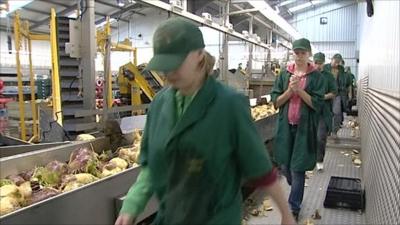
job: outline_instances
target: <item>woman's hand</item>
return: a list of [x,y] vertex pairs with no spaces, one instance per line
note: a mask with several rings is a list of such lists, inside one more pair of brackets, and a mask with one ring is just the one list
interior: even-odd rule
[[299,78],[295,77],[296,76],[292,76],[290,80],[289,85],[290,90],[294,92],[295,93],[297,93],[299,89]]
[[132,216],[128,214],[120,214],[117,219],[115,223],[115,225],[133,225],[135,220],[136,219]]

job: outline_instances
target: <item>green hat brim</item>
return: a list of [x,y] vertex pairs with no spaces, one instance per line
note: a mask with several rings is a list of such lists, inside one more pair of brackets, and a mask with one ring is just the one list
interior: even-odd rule
[[296,47],[295,48],[294,46],[293,51],[296,50],[304,50],[305,51],[310,52],[310,49],[306,48],[307,47],[298,46]]
[[153,57],[150,61],[145,69],[145,70],[150,71],[150,70],[164,72],[168,72],[173,71],[177,69],[181,66],[187,55],[188,54],[158,54],[153,56]]
[[314,58],[314,62],[319,64],[323,64],[326,62],[323,60],[315,60]]

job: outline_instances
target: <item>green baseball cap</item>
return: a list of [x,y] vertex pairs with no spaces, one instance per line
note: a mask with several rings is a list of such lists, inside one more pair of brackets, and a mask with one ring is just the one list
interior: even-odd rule
[[183,18],[175,17],[165,21],[158,26],[153,37],[153,51],[154,55],[145,70],[149,70],[167,72],[175,70],[179,68],[187,56],[190,52],[199,49],[203,49],[205,46],[202,33],[198,27],[193,23]]
[[319,52],[315,54],[314,53],[313,59],[315,63],[324,63],[325,61],[325,54],[321,53],[323,52]]
[[336,59],[337,59],[341,61],[343,61],[343,59],[341,55],[341,54],[338,53],[336,54],[331,58]]
[[293,50],[299,49],[311,52],[311,45],[309,40],[305,38],[300,38],[302,39],[295,40],[292,45],[293,46]]

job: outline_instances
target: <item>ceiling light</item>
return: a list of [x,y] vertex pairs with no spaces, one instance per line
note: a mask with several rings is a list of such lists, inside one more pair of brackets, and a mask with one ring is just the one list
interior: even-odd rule
[[3,9],[3,5],[2,8],[2,9],[0,13],[0,17],[5,17],[9,14],[13,12],[18,9],[19,9],[28,4],[33,1],[31,0],[9,0],[8,3],[8,10]]
[[278,14],[275,10],[264,1],[254,0],[250,0],[248,3],[253,7],[259,9],[260,13],[273,22],[291,36],[295,39],[300,39],[298,38],[304,37],[295,29],[284,19],[280,16]]
[[295,2],[297,0],[286,0],[288,1],[284,1],[277,5],[279,6],[279,7],[287,5]]
[[[96,28],[104,26],[107,22],[107,20],[106,20],[102,22],[101,23],[96,25]],[[109,20],[110,24],[114,23],[116,20],[117,19],[111,18]]]
[[275,10],[279,15],[280,11],[278,6],[275,6]]
[[116,0],[118,5],[118,6],[123,7],[125,4],[123,0]]
[[76,19],[77,17],[77,10],[73,10],[72,12],[66,15],[66,17],[73,19]]
[[317,1],[313,1],[307,2],[303,4],[289,8],[288,10],[293,13],[294,12],[307,8],[314,5],[314,6],[322,3],[326,1],[323,0],[319,0]]

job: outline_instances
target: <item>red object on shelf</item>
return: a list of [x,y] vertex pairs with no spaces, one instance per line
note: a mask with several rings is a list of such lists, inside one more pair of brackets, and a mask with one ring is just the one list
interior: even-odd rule
[[5,103],[6,105],[9,101],[10,102],[14,100],[11,98],[6,98],[2,95],[4,86],[4,81],[0,79],[0,109],[6,108]]

